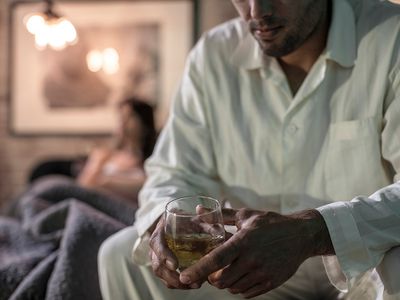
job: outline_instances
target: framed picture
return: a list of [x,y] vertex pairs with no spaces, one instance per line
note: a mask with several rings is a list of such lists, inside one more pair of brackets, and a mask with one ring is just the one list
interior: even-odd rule
[[[65,17],[75,26],[78,38],[77,42],[61,50],[39,49],[35,45],[35,37],[27,31],[24,21],[30,13],[45,11],[45,2],[16,2],[11,6],[10,23],[10,88],[9,115],[11,132],[16,135],[96,135],[111,134],[117,123],[116,106],[119,101],[132,97],[151,103],[157,108],[156,118],[159,126],[165,121],[171,99],[178,84],[183,70],[186,57],[196,36],[197,12],[197,0],[180,0],[90,1],[55,1],[54,9],[57,13]],[[114,63],[109,66],[96,64],[96,57],[114,57]]]

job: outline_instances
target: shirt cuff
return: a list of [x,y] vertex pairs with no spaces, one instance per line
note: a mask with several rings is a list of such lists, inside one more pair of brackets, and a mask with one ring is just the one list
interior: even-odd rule
[[160,202],[160,203],[152,208],[147,212],[140,216],[137,213],[136,218],[136,220],[134,224],[138,232],[139,237],[143,236],[159,217],[164,213],[166,202]]
[[136,241],[132,250],[132,258],[134,263],[140,265],[150,265],[149,255],[150,247],[149,248],[150,235],[148,232],[148,230],[154,223],[163,213],[165,209],[165,203],[163,202],[153,208],[143,216],[140,217],[135,221],[134,226],[137,231],[138,235],[138,239]]
[[329,278],[336,287],[341,290],[347,290],[357,279],[364,272],[371,268],[370,263],[370,257],[368,252],[359,233],[356,222],[351,212],[351,202],[335,202],[316,209],[321,213],[328,228],[329,232],[336,255],[336,257],[324,257],[324,264]]

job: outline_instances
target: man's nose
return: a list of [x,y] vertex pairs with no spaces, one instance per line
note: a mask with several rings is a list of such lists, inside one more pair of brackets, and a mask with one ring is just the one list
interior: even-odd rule
[[270,0],[251,0],[250,3],[250,10],[251,18],[256,19],[261,19],[266,16],[271,16],[273,12],[273,8],[272,1]]

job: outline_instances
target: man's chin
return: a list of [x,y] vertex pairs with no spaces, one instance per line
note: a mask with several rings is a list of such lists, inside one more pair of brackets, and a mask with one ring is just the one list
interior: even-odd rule
[[278,58],[286,56],[295,51],[295,48],[293,47],[285,47],[274,44],[270,44],[266,45],[262,43],[259,42],[260,47],[264,55],[264,56]]
[[279,58],[279,57],[283,56],[282,51],[279,49],[275,47],[270,46],[266,47],[261,44],[260,45],[261,49],[264,56],[271,57]]
[[280,48],[277,44],[272,42],[268,42],[257,40],[259,46],[264,55],[264,56],[273,57],[280,57],[282,52]]

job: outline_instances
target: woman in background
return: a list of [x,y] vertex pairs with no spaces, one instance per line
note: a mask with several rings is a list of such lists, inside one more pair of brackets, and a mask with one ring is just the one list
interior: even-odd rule
[[136,201],[138,191],[142,186],[145,180],[145,174],[143,168],[144,161],[151,155],[156,139],[153,110],[151,106],[141,101],[134,98],[130,98],[118,104],[119,122],[112,147],[96,147],[92,150],[77,177],[78,184],[84,187],[94,189],[100,191],[106,191],[115,195],[131,201]]
[[[130,98],[119,103],[117,108],[118,112],[118,124],[117,129],[113,137],[112,145],[108,147],[104,146],[95,146],[87,157],[74,159],[63,159],[49,160],[42,162],[34,168],[29,177],[29,183],[41,186],[51,186],[54,180],[58,183],[63,179],[54,179],[54,176],[49,177],[48,175],[64,175],[64,182],[68,181],[66,177],[74,178],[76,183],[82,187],[91,189],[105,193],[110,196],[115,196],[136,205],[137,197],[138,192],[145,180],[145,176],[143,168],[144,162],[152,153],[157,136],[154,123],[154,116],[152,106],[136,98]],[[35,183],[40,178],[40,182]],[[74,183],[69,180],[70,184]]]

